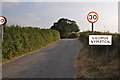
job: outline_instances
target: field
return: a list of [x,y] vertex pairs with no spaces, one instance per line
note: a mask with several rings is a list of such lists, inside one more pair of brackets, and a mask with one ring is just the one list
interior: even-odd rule
[[[83,42],[84,47],[83,48],[80,52],[76,62],[76,78],[116,78],[120,77],[119,74],[119,66],[118,64],[120,63],[119,61],[120,53],[119,55],[120,49],[119,43],[120,38],[120,34],[105,32],[94,32],[94,34],[103,35],[112,35],[112,43],[114,43],[110,46],[89,46],[89,42],[88,44],[89,39],[88,35],[93,33],[89,31],[87,31],[85,32],[80,33],[80,38],[78,39],[82,42]],[[93,47],[93,52],[91,57],[91,51]]]

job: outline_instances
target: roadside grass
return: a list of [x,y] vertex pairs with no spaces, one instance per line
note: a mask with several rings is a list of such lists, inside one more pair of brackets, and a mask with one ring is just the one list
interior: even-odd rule
[[[76,60],[76,71],[75,78],[79,79],[80,78],[102,78],[100,79],[105,78],[111,78],[115,79],[118,78],[116,79],[120,78],[119,71],[120,70],[119,67],[120,61],[119,54],[120,56],[119,51],[119,47],[120,47],[117,40],[120,38],[118,37],[114,37],[117,35],[113,34],[112,33],[113,37],[113,44],[112,46],[108,46],[108,52],[106,55],[106,46],[93,46],[93,56],[91,56],[91,46],[88,45],[88,37],[89,33],[87,32],[83,33],[81,33],[80,41],[83,43],[83,47],[79,54],[78,55],[77,59]],[[106,34],[104,33],[99,33],[102,34]]]
[[99,69],[95,67],[91,66],[93,67],[89,67],[87,70],[88,73],[97,72],[99,72]]
[[84,47],[80,53],[79,52],[79,57],[77,58],[76,65],[76,73],[75,77],[78,78],[116,78],[120,77],[118,70],[118,64],[120,63],[119,61],[120,59],[118,58],[116,58],[112,57],[114,58],[103,56],[104,55],[100,56],[91,58],[89,55],[90,51],[88,48]]

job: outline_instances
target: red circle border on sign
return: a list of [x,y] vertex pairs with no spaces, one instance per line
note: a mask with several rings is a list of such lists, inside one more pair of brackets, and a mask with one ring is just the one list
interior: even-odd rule
[[[87,19],[90,23],[94,23],[97,22],[99,17],[97,13],[93,11],[89,13],[88,12]],[[88,15],[92,13],[95,13],[97,16],[97,20],[93,22],[88,19]]]
[[2,25],[1,23],[0,26],[6,24],[7,23],[7,19],[3,16],[0,16],[1,17],[5,19],[5,21]]

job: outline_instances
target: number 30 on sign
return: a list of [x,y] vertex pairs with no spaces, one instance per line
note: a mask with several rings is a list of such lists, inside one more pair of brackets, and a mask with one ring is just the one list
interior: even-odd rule
[[97,13],[92,11],[93,12],[88,13],[87,18],[87,20],[91,23],[93,23],[97,22],[99,17]]

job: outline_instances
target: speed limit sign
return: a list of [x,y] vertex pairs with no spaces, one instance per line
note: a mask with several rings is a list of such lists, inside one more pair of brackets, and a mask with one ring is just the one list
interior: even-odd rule
[[87,19],[90,23],[94,23],[98,21],[98,17],[99,17],[97,13],[93,11],[89,13],[88,12]]
[[[94,26],[93,28],[94,25],[93,24],[98,21],[99,16],[98,15],[96,12],[92,11],[93,12],[89,12],[87,16],[87,20],[91,23],[92,23],[92,34],[94,34]],[[91,56],[92,56],[94,51],[93,50],[93,45],[91,48]],[[90,41],[90,36],[89,39]]]
[[7,20],[4,16],[0,16],[0,25],[2,25],[6,24]]

